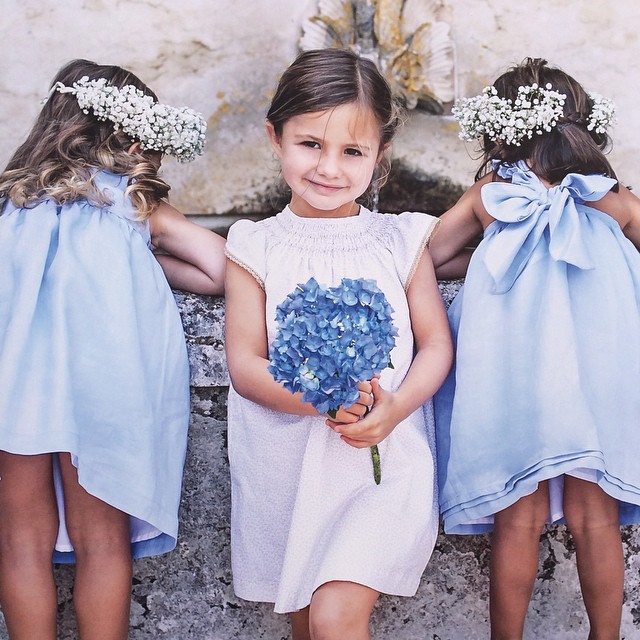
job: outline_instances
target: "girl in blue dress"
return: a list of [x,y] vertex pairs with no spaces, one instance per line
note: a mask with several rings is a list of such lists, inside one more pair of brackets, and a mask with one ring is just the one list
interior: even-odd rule
[[[127,638],[133,558],[167,552],[176,545],[178,509],[189,416],[189,369],[181,322],[167,279],[172,286],[209,294],[222,293],[224,272],[223,238],[191,223],[165,200],[170,188],[157,173],[165,152],[187,161],[202,152],[205,124],[197,112],[165,106],[135,75],[121,68],[75,59],[59,71],[33,129],[0,175],[0,603],[11,639],[55,640],[57,601],[52,562],[76,562],[74,601],[80,638],[121,639]],[[152,246],[163,253],[154,257]]]
[[610,141],[605,130],[613,116],[613,105],[601,96],[587,93],[574,79],[538,58],[508,70],[478,97],[459,101],[453,109],[465,140],[483,139],[484,161],[474,184],[444,216],[430,247],[435,266],[445,263],[481,232],[484,237],[471,257],[464,286],[448,312],[456,340],[456,366],[436,398],[440,503],[447,533],[492,532],[490,604],[492,638],[521,638],[538,565],[539,537],[545,522],[565,521],[574,538],[580,583],[594,639],[618,638],[621,621],[624,565],[619,525],[640,522],[640,393],[640,200],[618,182],[603,152]]

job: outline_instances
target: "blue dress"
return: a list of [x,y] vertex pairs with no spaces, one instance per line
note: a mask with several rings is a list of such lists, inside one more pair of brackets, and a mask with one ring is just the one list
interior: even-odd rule
[[492,529],[492,515],[534,491],[540,481],[552,479],[549,521],[562,521],[562,475],[568,474],[598,483],[605,492],[620,501],[620,521],[624,525],[640,521],[640,254],[612,218],[586,204],[601,199],[616,182],[601,175],[568,174],[560,185],[547,189],[524,163],[499,167],[499,174],[512,182],[491,182],[482,187],[481,196],[487,210],[493,218],[471,260],[464,285],[448,311],[457,346],[456,366],[436,397],[440,504],[447,533],[478,533]]
[[[114,204],[98,208],[83,200],[61,206],[47,199],[30,208],[16,208],[8,200],[0,216],[0,451],[30,455],[51,452],[70,452],[82,486],[93,495],[130,515],[133,558],[164,553],[176,545],[178,511],[189,415],[189,369],[182,326],[176,304],[162,270],[151,251],[148,223],[136,221],[134,207],[125,192],[128,178],[101,171],[95,177],[97,185]],[[66,532],[59,469],[53,469],[61,521],[54,562],[72,562],[75,556]]]

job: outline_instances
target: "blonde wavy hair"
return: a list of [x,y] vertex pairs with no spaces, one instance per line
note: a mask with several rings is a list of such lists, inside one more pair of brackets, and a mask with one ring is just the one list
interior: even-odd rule
[[[112,204],[95,185],[93,179],[96,171],[107,170],[115,174],[127,176],[129,180],[127,192],[137,210],[139,220],[148,219],[161,200],[167,197],[170,187],[158,175],[161,158],[160,152],[141,150],[131,146],[136,142],[121,131],[115,132],[112,121],[99,121],[95,116],[82,112],[74,96],[53,91],[41,110],[32,129],[24,143],[18,148],[0,176],[0,213],[8,199],[17,207],[31,207],[48,197],[60,205],[85,199],[97,207]],[[51,83],[51,88],[59,81],[68,87],[84,76],[94,79],[104,78],[117,87],[133,85],[157,101],[157,96],[132,73],[118,66],[100,65],[87,60],[78,59],[70,62],[61,69]]]

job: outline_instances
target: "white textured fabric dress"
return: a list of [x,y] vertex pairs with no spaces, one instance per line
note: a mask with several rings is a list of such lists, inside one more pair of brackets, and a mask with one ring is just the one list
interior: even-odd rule
[[[239,396],[231,386],[229,397],[229,453],[232,482],[232,565],[236,595],[248,600],[274,602],[276,613],[292,612],[308,605],[315,589],[330,580],[352,581],[391,595],[414,596],[437,537],[438,517],[433,448],[434,429],[431,402],[407,418],[379,445],[382,474],[381,485],[374,483],[370,450],[350,447],[318,417],[295,416],[270,410]],[[413,341],[405,290],[438,219],[421,213],[379,214],[361,208],[358,216],[336,219],[300,218],[288,208],[273,217],[257,223],[240,220],[229,229],[227,256],[250,272],[264,289],[269,343],[275,338],[275,308],[298,285],[313,276],[321,285],[336,286],[343,277],[375,279],[393,308],[399,336],[391,357],[395,368],[382,371],[381,382],[384,388],[396,389],[405,376],[413,356]]]

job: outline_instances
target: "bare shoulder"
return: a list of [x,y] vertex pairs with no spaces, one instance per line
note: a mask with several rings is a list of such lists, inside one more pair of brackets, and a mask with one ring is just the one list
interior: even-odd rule
[[164,200],[161,200],[154,210],[149,219],[150,228],[152,236],[157,236],[162,234],[173,221],[180,220],[187,220],[180,211]]
[[[484,229],[495,219],[487,212],[482,199],[482,190],[484,186],[496,182],[505,182],[502,178],[490,173],[477,180],[465,193],[460,199],[458,203],[466,213],[467,217],[475,219],[474,223]],[[457,209],[455,205],[453,209]]]
[[640,198],[625,186],[621,184],[618,193],[611,192],[606,195],[616,195],[616,211],[620,210],[619,219],[620,225],[624,233],[634,244],[638,248],[640,248]]
[[491,176],[485,176],[468,188],[455,204],[440,216],[438,226],[430,242],[429,248],[434,266],[439,269],[458,254],[474,239],[479,236],[491,220],[482,203],[481,192],[482,186],[491,180]]
[[620,184],[618,191],[609,191],[601,200],[587,204],[607,214],[616,220],[627,237],[633,242],[636,247],[640,247],[640,198],[624,185]]

